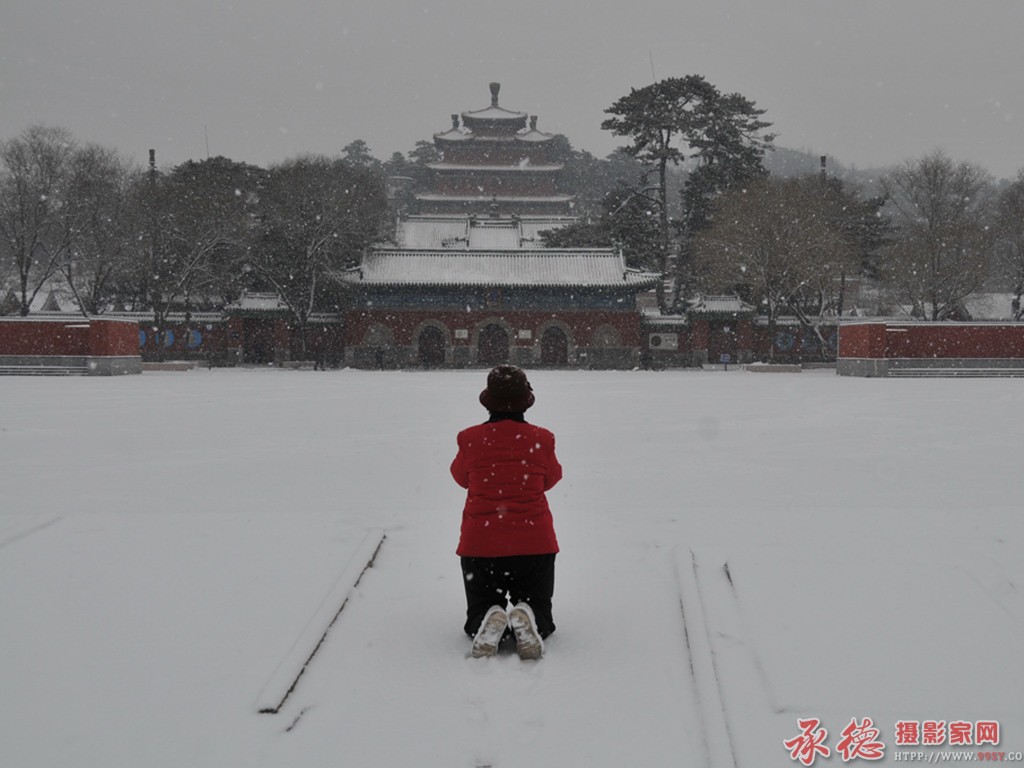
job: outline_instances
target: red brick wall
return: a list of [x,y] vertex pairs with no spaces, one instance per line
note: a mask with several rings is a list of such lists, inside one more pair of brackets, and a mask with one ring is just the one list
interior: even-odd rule
[[89,336],[89,327],[87,321],[47,321],[3,318],[0,322],[0,355],[59,355],[82,356],[88,354]]
[[839,331],[839,344],[838,357],[843,358],[864,358],[875,359],[885,357],[885,348],[886,336],[884,323],[842,325]]
[[1,318],[0,323],[0,355],[37,356],[138,356],[138,326],[132,322],[94,318],[90,319],[83,318],[64,320],[21,318]]
[[135,323],[118,320],[92,318],[89,323],[90,329],[89,349],[88,354],[92,356],[134,356],[139,355],[137,327]]
[[919,323],[880,323],[849,324],[841,326],[839,354],[841,358],[891,359],[898,358],[921,359],[991,359],[1024,358],[1024,324]]

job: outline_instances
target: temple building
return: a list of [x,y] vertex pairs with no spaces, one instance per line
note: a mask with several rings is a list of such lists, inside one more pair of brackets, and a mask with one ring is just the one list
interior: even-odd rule
[[523,365],[631,368],[639,364],[643,340],[636,295],[657,285],[659,275],[628,268],[621,253],[610,248],[550,249],[543,246],[539,233],[572,223],[572,196],[561,188],[562,167],[553,135],[539,131],[536,117],[499,106],[499,83],[490,84],[491,104],[483,109],[453,115],[451,128],[433,136],[439,160],[431,164],[422,187],[409,190],[407,205],[397,224],[394,241],[372,249],[358,266],[337,274],[349,300],[344,316],[346,365],[357,367],[445,367],[488,366],[505,362]]
[[507,110],[498,105],[499,83],[490,83],[491,103],[488,108],[461,113],[452,115],[452,128],[433,137],[441,161],[428,165],[431,172],[431,189],[415,193],[416,209],[422,214],[468,214],[487,215],[497,212],[505,215],[557,217],[570,215],[572,196],[559,192],[558,183],[563,166],[558,157],[554,136],[537,130],[537,116],[529,117],[524,113]]

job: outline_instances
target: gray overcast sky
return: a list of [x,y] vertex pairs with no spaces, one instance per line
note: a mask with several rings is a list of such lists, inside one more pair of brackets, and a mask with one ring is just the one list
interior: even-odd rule
[[306,152],[336,155],[350,140],[363,139],[381,160],[451,126],[449,114],[487,106],[489,81],[501,81],[501,106],[538,115],[540,130],[565,133],[574,146],[603,157],[622,141],[599,129],[606,107],[632,87],[643,87],[656,78],[700,73],[724,91],[739,91],[765,109],[782,146],[828,154],[843,163],[865,168],[907,160],[940,147],[956,160],[976,161],[1001,178],[1024,168],[1024,0],[669,0],[434,0],[428,3],[390,0],[237,0],[0,0],[0,139],[11,138],[34,122],[66,127],[80,139],[115,147],[145,163],[147,148],[154,147],[161,167],[204,157],[209,153],[265,166]]

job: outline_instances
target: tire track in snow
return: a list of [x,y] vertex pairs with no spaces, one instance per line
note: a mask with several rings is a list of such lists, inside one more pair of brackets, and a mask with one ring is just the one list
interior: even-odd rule
[[61,516],[56,516],[45,521],[22,529],[13,534],[9,535],[0,541],[0,549],[21,540],[50,527],[65,519]]
[[700,590],[697,561],[694,553],[689,550],[689,558],[677,551],[675,562],[681,609],[695,697],[702,722],[702,730],[707,754],[708,766],[712,768],[736,768],[737,764],[733,741],[709,629],[705,618],[706,614],[703,595]]
[[[315,707],[290,737],[273,745],[275,765],[305,753],[344,750],[351,764],[410,765],[429,755],[431,764],[475,768],[552,768],[557,765],[585,765],[601,768],[635,765],[706,764],[685,661],[678,650],[683,642],[670,552],[657,552],[653,569],[649,547],[628,547],[617,568],[606,567],[617,545],[594,535],[573,547],[564,557],[556,596],[559,630],[549,640],[543,660],[523,663],[510,647],[489,659],[469,659],[469,640],[461,632],[463,617],[461,574],[446,536],[432,523],[422,529],[392,531],[380,565],[361,585],[339,632],[333,633],[314,661],[316,670],[289,701],[288,708]],[[661,610],[641,596],[657,596]]]

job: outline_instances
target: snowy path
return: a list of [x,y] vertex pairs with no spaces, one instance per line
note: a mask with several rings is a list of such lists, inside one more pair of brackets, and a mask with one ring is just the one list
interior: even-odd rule
[[[776,558],[771,549],[707,552],[698,554],[699,585],[707,610],[722,694],[738,765],[756,765],[766,745],[797,734],[796,719],[815,716],[838,731],[852,719],[869,718],[884,728],[892,750],[892,729],[897,720],[975,721],[1002,718],[1003,727],[1016,732],[1024,721],[1024,669],[1014,651],[1024,633],[1020,601],[1000,600],[995,590],[1014,592],[1004,573],[987,588],[977,574],[984,573],[985,562],[933,545],[923,559],[919,553],[896,555],[879,546],[872,553],[855,553],[836,545],[821,545],[815,553]],[[835,700],[821,696],[823,687],[842,693]]]
[[[436,766],[525,766],[657,764],[668,753],[686,762],[701,753],[680,614],[671,597],[671,561],[668,552],[636,550],[625,561],[614,542],[589,541],[587,559],[560,556],[555,620],[572,629],[549,637],[546,659],[523,663],[513,652],[489,659],[468,659],[469,642],[460,632],[461,617],[450,609],[461,600],[460,575],[448,535],[425,536],[394,531],[302,683],[281,715],[283,726],[303,715],[288,737],[271,741],[263,765],[287,765],[309,750],[328,752],[342,748],[351,765],[399,766],[406,762],[412,746]],[[397,739],[367,740],[362,734],[388,732],[387,723],[393,723]],[[646,601],[615,600],[628,589],[654,598]],[[618,559],[617,568],[599,567]]]
[[343,612],[366,571],[372,567],[386,537],[382,530],[374,529],[367,533],[360,544],[350,556],[344,568],[297,636],[257,699],[257,711],[262,714],[279,714],[299,684]]
[[[461,576],[454,552],[462,494],[447,474],[457,430],[478,419],[483,372],[366,373],[362,372],[197,371],[110,379],[0,379],[0,465],[5,473],[0,525],[0,763],[25,768],[73,765],[133,768],[309,765],[458,767],[681,765],[748,768],[791,764],[782,741],[797,734],[797,718],[821,718],[833,749],[850,718],[876,720],[892,763],[896,720],[999,720],[1005,750],[1024,750],[1024,669],[1018,657],[1024,623],[1024,517],[1020,513],[1019,381],[868,381],[817,374],[534,372],[534,421],[554,429],[566,476],[550,495],[562,550],[557,565],[554,633],[543,660],[467,659]],[[327,620],[365,536],[378,528],[388,537],[279,715],[259,714],[261,694],[308,627]]]

